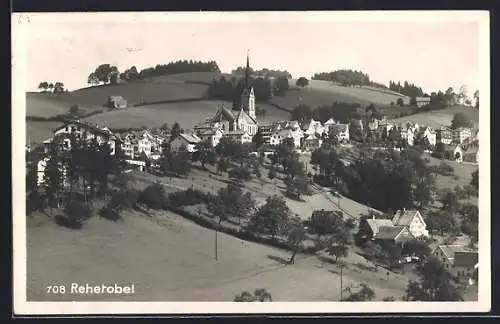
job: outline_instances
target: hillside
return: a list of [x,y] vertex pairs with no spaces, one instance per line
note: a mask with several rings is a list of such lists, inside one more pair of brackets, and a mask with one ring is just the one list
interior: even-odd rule
[[479,110],[474,108],[470,108],[462,106],[453,106],[442,110],[437,110],[425,112],[421,112],[416,114],[399,118],[393,119],[393,121],[397,123],[410,122],[416,122],[422,125],[427,125],[434,128],[438,128],[442,126],[450,127],[454,114],[459,113],[465,113],[472,122],[478,127],[479,117]]
[[[136,107],[120,110],[111,111],[91,116],[86,119],[90,122],[111,128],[138,128],[142,126],[151,127],[158,127],[166,123],[170,125],[177,121],[184,129],[190,129],[196,124],[215,114],[218,104],[223,104],[227,107],[231,108],[231,103],[221,101],[204,100],[199,101],[176,103],[170,103],[151,105]],[[269,121],[275,120],[288,119],[291,115],[287,112],[266,104],[256,104],[266,110],[266,116],[257,118],[260,120]]]
[[49,117],[67,113],[70,107],[75,104],[79,105],[79,108],[83,110],[87,113],[97,110],[102,109],[102,104],[97,105],[87,102],[83,102],[76,100],[72,93],[68,93],[57,95],[49,93],[44,93],[28,92],[26,95],[26,116]]

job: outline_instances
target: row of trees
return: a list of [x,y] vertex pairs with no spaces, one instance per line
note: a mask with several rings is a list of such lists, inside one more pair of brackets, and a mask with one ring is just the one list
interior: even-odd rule
[[63,83],[58,81],[58,82],[53,83],[51,82],[44,81],[39,83],[38,89],[42,90],[44,92],[50,91],[57,94],[64,93],[65,91],[64,85]]
[[220,69],[215,61],[204,62],[189,60],[180,60],[178,61],[152,67],[146,68],[138,72],[137,68],[133,66],[121,73],[116,66],[109,64],[100,64],[88,77],[88,84],[94,85],[105,84],[116,84],[121,80],[131,82],[141,79],[154,77],[173,74],[195,72],[215,72],[220,73]]
[[322,105],[313,109],[305,104],[301,104],[297,106],[292,110],[290,119],[299,121],[299,123],[306,123],[312,119],[323,123],[331,118],[342,123],[348,123],[352,119],[360,119],[362,115],[359,111],[361,105],[357,103],[343,102],[335,102],[331,105]]
[[[229,80],[222,76],[220,79],[214,79],[211,83],[208,90],[208,98],[230,101],[233,105],[233,109],[238,110],[240,109],[241,105],[242,94],[245,89],[245,80],[242,78],[238,80],[235,76]],[[289,87],[288,79],[285,77],[279,77],[274,80],[267,78],[257,77],[259,78],[250,78],[249,82],[249,86],[253,86],[254,90],[255,98],[257,102],[266,102],[272,98],[275,95],[283,96],[288,91]]]
[[316,80],[330,81],[335,83],[339,83],[344,86],[364,86],[362,85],[368,86],[372,85],[369,75],[360,71],[348,69],[342,69],[331,72],[327,72],[317,73],[311,79]]
[[389,82],[389,90],[391,90],[402,94],[407,96],[411,98],[422,97],[427,95],[424,92],[421,87],[417,86],[414,84],[407,81],[404,81],[404,82],[402,86],[400,81],[396,82],[391,80]]
[[[257,76],[272,78],[284,77],[288,79],[292,79],[292,75],[287,71],[276,70],[264,68],[260,70],[255,70],[250,67],[249,70],[250,74],[259,75]],[[233,74],[241,74],[245,73],[246,69],[246,67],[240,66],[230,72]]]

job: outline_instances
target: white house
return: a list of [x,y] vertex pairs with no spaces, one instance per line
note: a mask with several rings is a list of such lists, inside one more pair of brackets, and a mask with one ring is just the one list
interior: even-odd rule
[[449,159],[453,160],[458,163],[462,163],[464,154],[462,147],[458,144],[452,145],[454,144],[449,144],[451,145],[446,145],[444,146],[444,150],[447,154],[449,158]]
[[308,124],[304,125],[304,131],[305,135],[319,134],[320,136],[324,133],[326,129],[325,128],[321,123],[320,121],[317,121],[312,118]]
[[[49,159],[50,158],[47,157],[43,158],[37,162],[37,186],[40,186],[44,184],[44,176],[47,165]],[[69,180],[67,176],[68,174],[68,169],[62,163],[58,165],[61,172],[62,178],[62,183],[64,187],[69,187]]]
[[424,237],[428,237],[429,233],[426,227],[427,226],[422,216],[418,210],[408,210],[404,209],[402,210],[398,210],[392,218],[392,222],[394,226],[404,226],[408,227],[409,231],[415,238]]
[[270,145],[277,146],[283,143],[284,140],[289,138],[292,139],[295,148],[300,148],[302,136],[302,131],[298,132],[296,129],[295,131],[289,128],[284,128],[286,129],[281,129],[276,131],[271,135],[270,140]]
[[231,139],[231,140],[241,144],[247,143],[251,143],[252,141],[252,137],[248,132],[241,130],[236,130],[234,131],[224,132],[222,137],[226,137]]
[[332,118],[331,118],[325,122],[324,125],[327,129],[328,128],[333,125],[337,124],[337,122]]
[[436,133],[431,127],[424,127],[423,131],[422,132],[422,136],[427,139],[430,145],[435,146],[437,142],[437,138]]
[[186,151],[191,153],[196,151],[196,145],[201,142],[201,139],[195,134],[180,133],[171,143],[171,149],[173,152],[177,152],[183,149],[187,150]]
[[211,129],[198,130],[197,135],[203,141],[207,141],[212,147],[216,147],[220,141],[220,140],[223,136],[223,131],[219,128],[215,128]]
[[303,150],[312,151],[321,147],[322,145],[322,139],[318,136],[315,134],[310,134],[305,138],[303,142],[303,146],[301,146],[305,149]]
[[430,104],[430,97],[416,97],[416,104],[419,108],[427,105]]

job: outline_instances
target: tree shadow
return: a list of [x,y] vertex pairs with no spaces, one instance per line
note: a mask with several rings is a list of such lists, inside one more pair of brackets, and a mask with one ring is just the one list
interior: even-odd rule
[[283,258],[278,256],[271,255],[267,255],[267,259],[268,258],[274,261],[278,262],[282,264],[290,264],[290,260],[288,259]]

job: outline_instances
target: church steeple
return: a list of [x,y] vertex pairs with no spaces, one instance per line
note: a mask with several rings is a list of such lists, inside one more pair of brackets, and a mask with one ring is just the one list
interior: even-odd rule
[[247,49],[247,59],[245,73],[245,89],[249,87],[250,68],[249,61],[249,52]]

